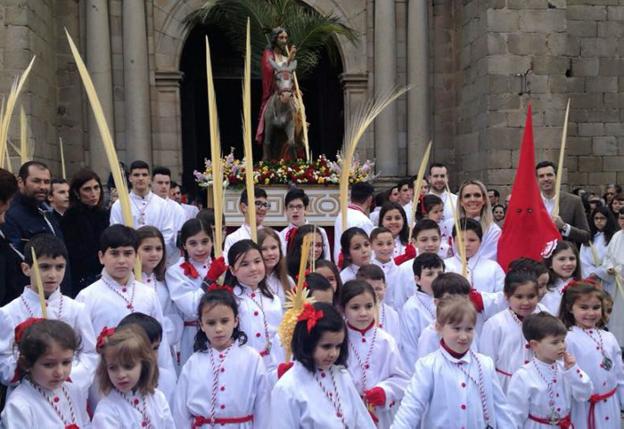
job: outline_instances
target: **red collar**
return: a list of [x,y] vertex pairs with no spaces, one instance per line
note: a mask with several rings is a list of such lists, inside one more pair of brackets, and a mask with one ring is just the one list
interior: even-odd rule
[[347,325],[349,328],[358,332],[362,335],[365,335],[368,331],[374,327],[375,323],[374,319],[366,328],[362,329],[357,328],[352,326],[351,324],[347,322]]
[[453,350],[449,347],[448,347],[444,341],[444,339],[441,339],[440,342],[441,347],[450,354],[453,358],[457,359],[461,359],[462,358],[466,355],[468,351],[467,351],[463,353],[459,353]]

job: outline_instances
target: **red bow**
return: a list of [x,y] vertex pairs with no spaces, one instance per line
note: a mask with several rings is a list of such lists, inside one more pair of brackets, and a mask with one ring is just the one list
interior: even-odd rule
[[307,326],[307,332],[310,333],[312,329],[316,326],[317,322],[324,317],[324,312],[321,310],[315,310],[313,306],[309,303],[305,303],[304,308],[297,318],[297,321],[307,321],[306,328]]
[[469,291],[468,297],[472,303],[475,308],[475,310],[479,313],[483,312],[484,308],[483,298],[482,297],[481,293],[477,290],[473,288],[471,288],[470,293]]
[[207,288],[207,292],[214,291],[224,291],[230,294],[233,294],[233,288],[227,285],[221,285],[215,282],[214,282]]
[[183,269],[184,275],[193,279],[197,279],[199,276],[199,274],[195,268],[190,262],[186,261],[182,263],[181,262],[180,267]]
[[40,322],[44,320],[43,318],[30,317],[17,325],[14,330],[15,343],[19,343],[20,342],[24,334],[27,329],[35,324]]
[[294,364],[294,361],[292,361],[288,362],[280,363],[277,368],[277,374],[279,380]]
[[99,335],[97,339],[96,345],[96,349],[98,350],[104,347],[106,338],[113,335],[116,331],[114,327],[110,328],[106,327],[104,327]]

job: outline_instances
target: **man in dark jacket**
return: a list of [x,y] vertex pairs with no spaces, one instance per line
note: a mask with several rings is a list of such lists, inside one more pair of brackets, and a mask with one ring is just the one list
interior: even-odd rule
[[[17,269],[18,265],[21,260],[19,255],[13,248],[0,230],[0,307],[14,299],[21,293],[21,289],[17,285]],[[0,169],[0,226],[4,223],[5,214],[9,207],[12,199],[18,190],[18,186],[17,181],[13,174],[4,169]]]

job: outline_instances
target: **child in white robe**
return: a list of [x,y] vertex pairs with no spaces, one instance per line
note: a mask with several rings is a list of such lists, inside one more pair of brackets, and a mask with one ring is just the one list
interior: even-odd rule
[[410,214],[405,212],[403,208],[399,203],[393,202],[386,202],[383,205],[379,214],[379,219],[375,226],[387,228],[391,233],[393,240],[393,247],[392,258],[394,258],[404,254],[408,245],[409,225],[407,218]]
[[287,272],[286,259],[282,250],[279,237],[276,231],[271,228],[267,227],[258,231],[258,242],[260,245],[263,259],[265,264],[266,274],[266,282],[271,292],[279,297],[281,302],[285,304],[286,293],[294,286],[294,282]]
[[231,263],[225,279],[225,284],[230,285],[237,300],[239,313],[240,329],[247,334],[249,346],[255,349],[263,358],[267,370],[272,370],[277,363],[272,361],[271,354],[275,334],[283,316],[283,310],[279,297],[271,292],[266,283],[265,276],[265,267],[260,248],[253,240],[241,240],[231,247],[227,258]]
[[562,322],[547,312],[528,315],[523,322],[523,333],[535,356],[530,362],[524,365],[514,373],[509,384],[507,395],[508,403],[514,422],[510,427],[532,429],[541,429],[545,427],[571,427],[570,422],[576,427],[586,428],[585,422],[571,420],[570,413],[573,401],[587,401],[591,395],[592,383],[589,377],[576,363],[574,356],[566,351],[565,345],[566,329]]
[[591,283],[581,281],[570,284],[563,293],[560,318],[567,327],[566,346],[569,352],[575,356],[580,369],[587,373],[593,384],[592,394],[588,401],[573,401],[572,406],[572,420],[577,427],[587,427],[591,429],[617,429],[621,428],[620,411],[624,406],[624,372],[622,362],[621,350],[617,341],[613,334],[603,329],[603,291]]
[[[579,255],[583,279],[593,275],[602,279],[607,279],[606,271],[602,264],[607,251],[607,247],[611,239],[619,229],[617,221],[609,208],[605,206],[600,206],[593,210],[590,217],[590,230],[592,234],[592,238],[591,242],[582,244]],[[607,289],[612,293],[612,286],[610,283]]]
[[267,427],[274,429],[314,429],[318,428],[331,429],[357,428],[362,429],[374,429],[375,425],[357,391],[351,376],[344,366],[347,362],[348,347],[345,324],[341,316],[333,306],[325,303],[306,304],[298,317],[292,340],[293,365],[276,383],[271,393],[270,410],[270,423]]
[[578,251],[575,244],[564,240],[559,240],[556,245],[550,256],[543,260],[550,272],[550,282],[547,293],[541,300],[541,304],[545,306],[547,311],[554,316],[558,316],[562,295],[562,291],[565,285],[572,280],[581,280],[581,271],[579,261]]
[[153,287],[158,297],[164,317],[164,324],[163,328],[169,344],[171,347],[173,356],[177,355],[173,352],[179,348],[179,343],[182,335],[183,325],[182,317],[170,297],[169,290],[165,282],[165,272],[166,268],[165,245],[163,236],[155,227],[149,226],[145,226],[138,229],[137,233],[139,237],[139,246],[137,252],[141,262],[142,268],[142,281],[145,285]]
[[203,281],[210,269],[211,263],[211,253],[213,244],[211,227],[196,218],[185,222],[180,232],[180,241],[184,254],[178,262],[168,268],[166,272],[166,281],[172,300],[185,321],[180,342],[180,364],[183,365],[193,352],[193,341],[198,329],[197,314],[197,306],[204,293]]
[[84,305],[62,294],[59,288],[66,270],[67,252],[62,240],[50,234],[44,234],[34,237],[25,247],[24,261],[20,264],[25,275],[31,278],[31,284],[26,287],[21,295],[0,309],[0,382],[8,386],[13,380],[17,364],[17,358],[14,337],[14,328],[28,318],[37,317],[42,317],[42,311],[38,293],[33,277],[33,261],[31,248],[35,250],[42,279],[47,318],[61,320],[70,325],[81,338],[81,350],[75,354],[75,358],[72,368],[72,377],[89,385],[92,381],[97,364],[97,355],[95,351],[95,336],[90,318]]
[[381,328],[394,339],[397,345],[400,338],[400,323],[398,313],[391,307],[384,302],[387,290],[386,287],[387,282],[382,269],[378,266],[374,264],[369,264],[361,267],[357,275],[356,279],[365,281],[370,284],[375,292],[377,305],[377,313],[376,317],[379,328]]
[[214,287],[202,297],[199,306],[198,319],[200,323],[200,329],[195,340],[195,351],[183,368],[177,385],[173,408],[173,415],[177,429],[206,428],[216,425],[241,428],[262,428],[267,427],[269,393],[267,387],[266,371],[263,362],[257,351],[245,344],[247,337],[239,328],[237,302],[227,287]]
[[480,352],[490,357],[494,362],[501,387],[505,393],[513,373],[532,359],[533,355],[522,332],[522,320],[527,316],[535,312],[538,304],[538,296],[537,281],[534,274],[524,270],[510,270],[506,275],[505,280],[504,291],[509,307],[495,315],[485,322],[480,336],[479,347]]
[[173,418],[167,401],[163,392],[156,388],[158,377],[157,362],[148,338],[143,330],[138,325],[131,324],[118,328],[105,328],[98,338],[98,348],[101,358],[97,373],[99,389],[104,396],[99,402],[93,416],[92,427],[99,429],[132,429],[146,427],[169,429],[175,429]]
[[416,214],[417,221],[428,220],[435,222],[440,235],[440,241],[438,255],[443,259],[453,256],[452,245],[452,233],[453,223],[449,223],[443,222],[444,210],[444,203],[441,198],[433,194],[428,194],[424,196],[419,204]]
[[355,279],[360,266],[370,263],[372,255],[372,251],[368,233],[364,230],[358,227],[351,227],[344,232],[340,239],[341,251],[343,258],[343,268],[340,274],[343,285],[347,281]]
[[[464,218],[459,221],[462,232],[467,261],[467,270],[468,278],[473,288],[481,292],[497,292],[502,291],[503,287],[505,274],[498,263],[482,255],[480,251],[483,235],[480,223],[474,219]],[[446,272],[462,273],[462,264],[458,252],[455,256],[445,259]],[[457,232],[454,227],[453,232],[453,238],[456,239]]]
[[413,260],[413,276],[417,285],[418,289],[406,302],[401,312],[400,327],[400,341],[398,341],[402,354],[404,360],[407,365],[407,370],[411,374],[418,355],[417,351],[419,338],[423,330],[435,320],[435,307],[433,293],[432,284],[438,275],[444,272],[444,264],[441,258],[437,254],[431,253],[422,253]]
[[90,420],[86,410],[86,401],[89,383],[85,378],[69,381],[73,357],[81,341],[68,323],[59,320],[29,318],[17,328],[17,344],[19,351],[20,383],[8,398],[1,416],[4,429],[19,429],[40,427],[83,428],[90,428]]
[[370,241],[373,252],[371,263],[381,268],[383,272],[387,289],[384,303],[397,311],[402,307],[395,306],[395,292],[401,291],[402,287],[401,282],[401,274],[399,268],[395,263],[393,254],[394,242],[391,231],[384,227],[377,227],[370,233]]
[[[396,342],[385,330],[378,327],[375,322],[377,298],[372,286],[366,281],[358,279],[345,283],[340,293],[340,307],[346,319],[349,350],[349,357],[347,363],[347,368],[353,379],[357,390],[367,406],[371,411],[378,428],[389,428],[409,379],[404,367]],[[360,272],[368,267],[364,266]]]
[[473,304],[465,297],[451,296],[441,299],[436,308],[436,328],[442,336],[438,350],[417,361],[415,366],[414,373],[393,423],[392,428],[447,428],[454,427],[477,428],[511,428],[512,424],[504,395],[498,383],[493,362],[490,358],[470,350],[477,316]]

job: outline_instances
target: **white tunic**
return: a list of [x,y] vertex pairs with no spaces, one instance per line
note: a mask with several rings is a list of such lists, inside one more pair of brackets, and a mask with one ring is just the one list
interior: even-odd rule
[[[266,278],[266,282],[270,289],[272,293],[278,296],[283,305],[286,303],[286,294],[284,290],[283,286],[274,270],[272,273],[268,274]],[[288,281],[290,289],[295,288],[295,283],[289,275],[288,277]]]
[[555,283],[551,286],[549,286],[549,289],[543,297],[540,302],[544,306],[548,312],[556,317],[560,316],[559,315],[559,311],[562,298],[562,290],[569,280],[556,279]]
[[[605,271],[612,269],[616,272],[620,280],[624,287],[624,231],[619,231],[614,234],[607,247],[607,251],[603,263],[603,267]],[[614,311],[609,321],[609,330],[613,333],[620,344],[624,344],[624,312],[620,311]],[[614,301],[614,309],[621,309],[624,305],[624,293],[620,288],[616,287],[610,290],[608,285],[605,289],[612,294]],[[615,286],[616,284],[614,275],[605,274],[608,284]]]
[[402,243],[399,237],[395,237],[394,242],[395,243],[393,253],[393,257],[397,257],[404,254],[406,249],[406,245]]
[[274,337],[283,316],[283,309],[279,298],[275,294],[272,299],[265,296],[261,293],[259,289],[254,290],[239,283],[234,289],[234,294],[238,301],[239,317],[239,327],[248,337],[248,345],[257,351],[263,356],[266,369],[271,370],[280,362],[273,362],[270,354],[270,350],[274,342]]
[[[225,239],[223,251],[223,255],[229,265],[233,264],[228,259],[228,253],[231,246],[237,242],[246,239],[251,239],[251,229],[248,224],[244,223],[240,227],[230,234],[227,235]],[[263,227],[258,225],[257,229],[261,229]]]
[[168,267],[177,262],[181,255],[181,250],[176,246],[175,239],[178,233],[187,219],[187,216],[185,211],[180,204],[169,198],[165,199],[168,209],[171,213],[174,232],[174,239],[166,249],[166,266]]
[[[324,228],[317,226],[317,231],[321,234],[323,242],[323,247],[324,259],[331,260],[332,256],[331,251],[327,234]],[[287,244],[286,237],[288,233],[291,229],[297,227],[293,224],[289,224],[289,225],[281,230],[278,234],[280,238],[280,242],[282,249],[282,254],[285,256],[287,253]],[[305,225],[309,224],[309,220],[305,220]]]
[[[372,230],[375,227],[370,219],[363,211],[349,207],[347,210],[347,225],[346,229],[353,227],[357,227],[361,228],[369,235]],[[338,213],[334,225],[334,261],[337,263],[339,259],[339,254],[341,250],[340,238],[343,232],[342,225],[342,217],[341,213]]]
[[[254,428],[267,428],[269,390],[267,386],[266,372],[262,359],[256,351],[248,346],[235,343],[230,348],[221,352],[210,349],[204,352],[195,352],[186,363],[181,372],[176,391],[173,407],[173,414],[177,429],[190,429],[195,417],[237,418],[253,416],[253,422],[238,424],[229,424],[223,427],[235,429]],[[205,425],[197,427],[208,428],[212,426]],[[213,386],[218,386],[214,394]]]
[[394,297],[394,303],[393,307],[400,312],[405,304],[411,296],[413,296],[417,289],[416,283],[413,271],[414,258],[404,262],[398,266],[399,275],[398,276],[398,285],[394,289],[393,293]]
[[409,377],[404,367],[397,345],[393,338],[380,328],[371,328],[364,332],[348,327],[349,355],[347,365],[348,370],[351,375],[358,393],[363,396],[364,392],[374,387],[379,387],[383,389],[386,395],[386,402],[384,406],[374,408],[374,412],[379,420],[377,428],[389,428],[395,413],[409,381]]
[[[423,329],[418,341],[416,362],[417,361],[426,356],[437,351],[440,347],[441,336],[440,335],[435,328],[435,320]],[[474,353],[478,352],[478,333],[476,328],[475,333],[470,348]]]
[[456,194],[450,193],[445,191],[440,194],[436,194],[432,192],[429,193],[435,195],[442,199],[443,203],[443,215],[442,220],[452,220],[457,206],[457,200],[458,198]]
[[386,290],[384,298],[384,302],[396,310],[400,309],[402,305],[397,305],[397,294],[401,300],[400,294],[396,291],[401,291],[401,273],[398,266],[397,266],[392,258],[389,262],[384,263],[375,258],[371,258],[371,263],[380,267],[384,271]]
[[183,256],[178,262],[167,269],[166,274],[166,280],[171,298],[184,321],[184,324],[180,341],[180,363],[183,365],[193,352],[193,348],[194,338],[198,329],[197,323],[198,317],[197,313],[199,302],[205,292],[202,287],[203,281],[211,265],[211,261],[200,262],[190,259],[188,262],[194,267],[198,274],[196,278],[185,275],[182,265],[187,262]]
[[[92,425],[93,429],[135,429],[143,427],[142,424],[146,416],[154,428],[163,429],[176,429],[170,409],[164,394],[160,390],[156,389],[154,394],[142,395],[138,395],[128,394],[124,396],[116,390],[113,390],[99,402],[94,414]],[[144,397],[145,408],[143,408],[142,400]]]
[[[150,225],[155,227],[162,233],[167,251],[167,253],[171,253],[176,247],[176,241],[174,214],[169,207],[165,200],[150,191],[144,198],[133,192],[129,192],[130,203],[133,220],[133,227],[137,229],[145,225]],[[124,221],[119,199],[111,206],[110,220],[110,224],[124,224]]]
[[[319,429],[342,429],[346,427],[356,429],[374,429],[375,426],[359,395],[347,370],[343,367],[333,366],[327,371],[310,372],[300,363],[295,361],[293,367],[284,374],[282,378],[278,380],[271,393],[271,404],[270,423],[267,427],[274,429]],[[343,423],[337,413],[342,415]],[[335,401],[329,398],[337,398]]]
[[485,322],[480,336],[479,347],[479,352],[490,357],[494,362],[500,384],[504,392],[506,392],[512,375],[523,365],[527,363],[533,358],[533,354],[522,332],[522,323],[510,308],[500,312]]
[[[72,382],[66,382],[60,387],[52,391],[41,389],[43,394],[34,387],[29,380],[24,379],[11,394],[8,398],[1,416],[3,428],[8,429],[31,429],[35,428],[56,429],[64,429],[67,424],[76,423],[82,429],[92,428],[87,411],[86,401],[88,388],[88,384],[82,385]],[[49,401],[55,404],[59,413],[55,411]],[[75,419],[72,419],[72,411]]]
[[196,217],[199,212],[199,208],[196,206],[183,203],[180,203],[180,204],[184,211],[186,216],[186,220],[188,220]]
[[[497,262],[486,258],[478,253],[467,261],[467,268],[468,278],[472,286],[480,292],[498,292],[503,290],[504,285],[505,273]],[[459,256],[455,256],[444,260],[445,268],[445,272],[452,272],[461,274],[462,270],[462,265]]]
[[[531,429],[543,429],[548,426],[529,419],[529,414],[536,417],[550,419],[555,411],[560,418],[569,415],[573,399],[584,401],[589,399],[592,389],[592,384],[589,377],[576,365],[565,371],[561,362],[549,365],[534,358],[531,362],[522,366],[512,377],[508,388],[507,397],[510,411],[514,421],[514,425],[508,427]],[[585,423],[573,421],[577,428],[586,428]],[[557,379],[555,383],[550,383],[550,394],[545,380],[553,380]],[[553,406],[549,405],[549,401],[553,401]]]
[[406,363],[407,369],[411,375],[418,356],[418,344],[419,338],[423,330],[435,320],[436,311],[432,296],[425,293],[418,289],[408,300],[405,304],[401,313],[401,331],[399,343],[403,358]]
[[[95,348],[95,336],[92,324],[84,304],[78,302],[64,295],[63,296],[58,289],[47,298],[47,316],[51,319],[62,320],[71,326],[81,339],[81,349],[77,351],[72,367],[71,377],[87,385],[91,383],[99,360]],[[14,339],[14,329],[18,324],[31,317],[41,317],[41,308],[38,294],[27,286],[21,295],[0,309],[0,380],[2,384],[8,385],[14,376],[18,354]]]
[[[512,427],[512,422],[504,395],[498,383],[493,363],[489,357],[476,353],[470,352],[458,359],[451,356],[447,351],[440,347],[437,351],[416,362],[414,373],[393,423],[392,429],[420,427],[430,429],[464,428],[469,429],[485,428],[488,423],[493,428],[507,429]],[[488,412],[489,420],[485,419],[484,409]]]
[[600,278],[607,278],[606,270],[603,266],[603,261],[607,251],[607,245],[605,241],[604,233],[599,232],[594,235],[592,242],[596,255],[589,244],[581,244],[580,255],[580,260],[582,272],[582,277],[586,278],[593,274],[597,275]]
[[384,302],[381,302],[379,306],[379,327],[383,329],[387,333],[398,343],[400,339],[400,320],[398,312]]
[[[592,394],[603,395],[615,389],[614,395],[605,400],[596,402],[594,412],[596,427],[607,429],[620,429],[620,409],[624,409],[624,373],[622,362],[621,349],[612,333],[602,330],[594,329],[585,331],[579,327],[573,326],[566,337],[566,347],[571,354],[576,357],[578,366],[587,373],[593,384]],[[589,401],[572,401],[572,419],[581,428],[581,422],[587,422],[589,410]],[[604,354],[611,360],[612,367],[609,371],[603,366]]]
[[169,291],[164,280],[162,281],[157,280],[154,274],[149,274],[143,273],[142,280],[145,285],[153,287],[157,295],[163,312],[164,322],[163,330],[168,339],[169,344],[173,347],[178,345],[181,338],[183,327],[183,320],[179,312],[170,297]]
[[340,273],[341,280],[343,284],[350,280],[352,280],[356,279],[357,273],[358,272],[360,267],[354,264],[350,264],[350,265],[343,269]]

